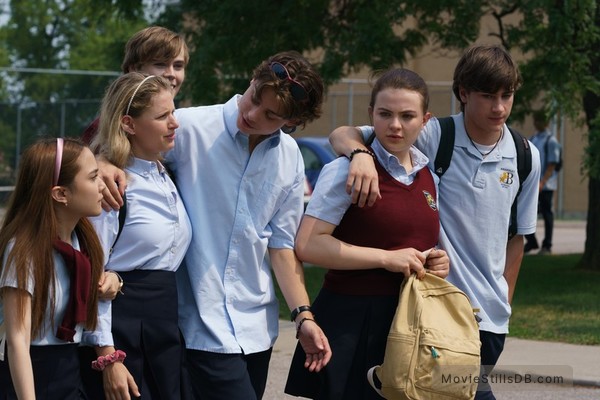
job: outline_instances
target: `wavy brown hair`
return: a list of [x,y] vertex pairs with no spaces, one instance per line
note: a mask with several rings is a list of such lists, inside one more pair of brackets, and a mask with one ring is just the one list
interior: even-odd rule
[[[28,281],[33,279],[34,285],[31,303],[31,338],[38,337],[42,332],[45,311],[50,303],[50,321],[54,319],[55,300],[54,296],[55,284],[55,268],[48,268],[54,264],[52,241],[58,236],[58,224],[54,201],[51,195],[57,147],[55,139],[41,139],[29,147],[22,155],[15,188],[10,198],[0,232],[0,241],[1,257],[6,257],[6,262],[0,266],[0,274],[4,277],[11,266],[15,268],[18,289],[26,290]],[[103,252],[100,242],[92,225],[87,218],[82,218],[75,227],[82,249],[86,249],[92,268],[86,324],[86,329],[94,329],[97,322],[98,283],[103,270]],[[78,140],[65,138],[61,168],[58,182],[59,186],[70,186],[80,169],[78,159],[85,146]],[[25,312],[24,303],[20,299],[18,304],[20,315],[24,318]]]
[[[256,92],[255,96],[260,99],[263,89],[270,88],[274,90],[279,101],[280,101],[285,119],[295,121],[297,125],[303,128],[305,124],[319,118],[322,112],[322,107],[324,92],[324,84],[321,77],[315,67],[304,57],[300,53],[293,51],[279,53],[262,62],[253,72],[252,78],[255,82]],[[291,78],[300,83],[307,93],[307,101],[298,101],[294,99],[290,91],[291,82],[277,77],[270,67],[273,62],[282,64],[287,70]]]

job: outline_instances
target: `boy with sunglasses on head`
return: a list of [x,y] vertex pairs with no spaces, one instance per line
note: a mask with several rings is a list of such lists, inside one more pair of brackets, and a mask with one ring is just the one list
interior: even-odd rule
[[[278,308],[271,271],[271,266],[297,325],[297,335],[306,354],[305,368],[319,372],[328,362],[332,354],[328,342],[310,310],[309,300],[304,284],[302,265],[294,254],[294,240],[303,211],[304,163],[295,140],[286,134],[320,116],[324,89],[322,80],[312,65],[297,52],[283,52],[268,58],[255,69],[249,86],[243,95],[236,95],[224,104],[178,109],[176,115],[180,126],[176,131],[176,147],[166,154],[166,162],[175,174],[175,179],[192,224],[193,238],[185,260],[186,267],[178,270],[180,322],[187,348],[187,367],[195,396],[204,399],[260,399],[264,393],[272,348],[278,334]],[[109,182],[113,195],[119,196],[115,182]],[[125,180],[119,177],[119,189],[125,187]],[[116,208],[115,199],[106,199]],[[109,177],[115,175],[104,166]]]
[[[495,399],[487,380],[502,351],[511,313],[511,303],[523,255],[523,235],[533,233],[536,229],[538,184],[540,173],[539,152],[528,142],[531,152],[531,171],[523,183],[517,202],[516,236],[508,237],[511,207],[519,189],[518,165],[516,144],[506,124],[512,108],[515,93],[522,83],[518,69],[508,52],[496,45],[475,45],[468,49],[460,59],[454,71],[453,91],[461,106],[461,113],[454,115],[454,143],[450,165],[439,181],[438,188],[441,230],[440,245],[450,257],[450,272],[447,279],[468,294],[474,308],[479,308],[480,326],[482,376],[475,399]],[[377,174],[371,157],[357,153],[350,165],[346,189],[353,190],[353,201],[363,206],[367,199],[371,206],[379,195]],[[337,152],[349,155],[355,149],[366,149],[362,141],[373,131],[371,127],[343,127],[335,129],[330,138]],[[440,144],[441,126],[438,118],[431,118],[423,129],[415,145],[429,158],[431,169],[435,171],[434,162]]]

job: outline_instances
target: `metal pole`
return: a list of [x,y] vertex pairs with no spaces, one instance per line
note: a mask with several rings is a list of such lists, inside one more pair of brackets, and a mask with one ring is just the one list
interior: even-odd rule
[[[564,173],[563,175],[564,168],[558,172],[558,184],[557,191],[558,189],[557,198],[557,218],[563,218],[564,206]],[[559,142],[561,146],[561,150],[564,158],[565,132],[565,123],[563,115],[561,113],[560,118],[560,138]]]
[[334,130],[337,126],[337,102],[338,98],[337,94],[334,93],[331,98],[332,98],[332,104],[331,123],[331,128],[330,132]]
[[21,139],[22,127],[22,114],[21,116],[22,110],[22,103],[19,103],[17,107],[17,122],[16,139],[16,143],[15,168],[15,172],[17,169],[19,164],[20,156]]
[[65,101],[62,101],[61,106],[61,110],[60,129],[60,137],[64,137],[65,135]]
[[353,103],[354,91],[353,82],[349,82],[349,86],[348,95],[349,96],[348,101],[348,125],[351,126],[353,125]]

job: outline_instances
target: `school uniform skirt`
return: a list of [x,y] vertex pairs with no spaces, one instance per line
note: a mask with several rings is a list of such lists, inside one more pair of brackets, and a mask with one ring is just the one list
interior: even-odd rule
[[332,357],[328,365],[318,373],[310,372],[304,367],[305,353],[298,342],[292,361],[285,389],[287,394],[315,399],[340,400],[363,400],[367,399],[380,400],[381,398],[370,386],[367,380],[367,370],[374,366],[382,364],[384,355],[387,337],[398,303],[398,296],[346,295],[338,294],[322,288],[311,308],[315,317],[328,339],[332,350]]
[[[123,295],[119,295],[112,301],[112,331],[115,348],[126,353],[124,364],[135,380],[143,399],[186,399],[187,395],[182,394],[181,386],[184,349],[184,342],[178,326],[178,298],[175,277],[175,272],[144,270],[120,272],[124,282]],[[86,380],[86,388],[91,399],[103,399],[101,373],[93,371],[99,377],[95,385]]]
[[[82,389],[82,385],[80,377],[80,365],[77,351],[78,343],[70,344],[38,346],[30,346],[30,354],[33,370],[36,399],[49,400],[63,399],[70,400],[86,399]],[[5,354],[5,360],[0,362],[0,400],[16,400],[17,398],[10,374],[8,354]]]

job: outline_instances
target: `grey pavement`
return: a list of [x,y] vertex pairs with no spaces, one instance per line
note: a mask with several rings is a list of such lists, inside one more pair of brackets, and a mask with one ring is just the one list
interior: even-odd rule
[[[492,381],[492,386],[498,400],[529,399],[600,399],[600,346],[585,346],[553,342],[524,340],[508,336],[506,341],[505,348],[497,364],[496,373],[499,383]],[[268,400],[297,398],[283,393],[289,366],[296,344],[294,325],[288,321],[281,320],[280,325],[280,335],[274,347],[264,399]],[[585,221],[555,221],[553,254],[583,253],[585,234]],[[530,378],[535,382],[539,381],[552,384],[537,384],[526,385],[521,382],[514,384],[504,384],[503,379],[520,379],[517,377]],[[538,223],[538,242],[543,239],[543,223]]]

